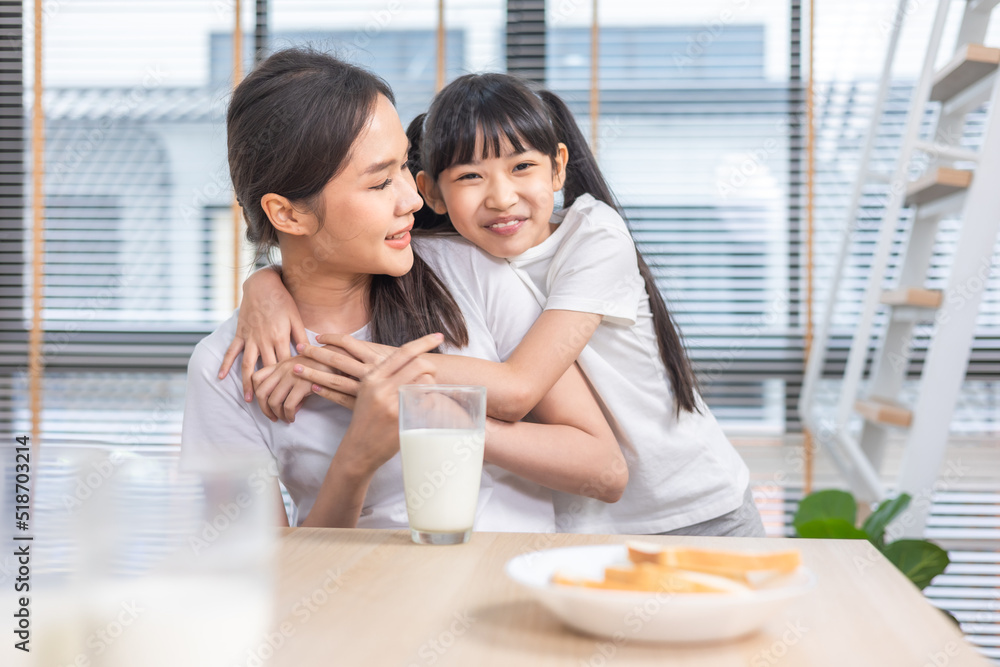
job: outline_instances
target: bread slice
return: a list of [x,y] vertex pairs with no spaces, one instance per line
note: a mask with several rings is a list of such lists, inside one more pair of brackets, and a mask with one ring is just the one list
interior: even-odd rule
[[738,593],[750,590],[746,585],[728,578],[704,573],[666,568],[653,563],[641,563],[627,566],[611,566],[606,568],[604,581],[597,581],[577,578],[556,572],[551,581],[555,584],[610,590],[678,593]]
[[637,564],[652,563],[665,568],[688,570],[738,579],[747,580],[749,575],[766,572],[787,573],[794,571],[801,565],[801,556],[798,550],[763,552],[724,551],[683,547],[664,547],[660,545],[642,542],[631,541],[626,543],[629,560]]

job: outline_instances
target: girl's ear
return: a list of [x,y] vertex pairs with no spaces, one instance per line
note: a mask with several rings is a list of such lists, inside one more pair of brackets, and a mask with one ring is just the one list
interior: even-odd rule
[[557,149],[557,153],[553,162],[553,191],[560,191],[565,184],[566,176],[566,170],[568,162],[568,150],[566,144],[559,142]]
[[447,213],[447,207],[441,195],[440,190],[436,183],[425,171],[421,170],[416,174],[415,181],[418,189],[427,204],[432,210],[439,215],[443,215]]
[[315,232],[315,216],[296,209],[286,197],[272,193],[268,193],[261,197],[261,206],[271,223],[277,231],[296,236],[307,236]]

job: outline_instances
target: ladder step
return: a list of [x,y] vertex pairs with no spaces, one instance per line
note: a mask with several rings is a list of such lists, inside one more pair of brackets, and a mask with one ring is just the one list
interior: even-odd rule
[[898,403],[885,398],[873,396],[865,400],[858,400],[855,404],[855,411],[864,418],[871,422],[901,427],[909,427],[912,421],[912,412]]
[[967,44],[958,50],[955,57],[935,75],[929,100],[936,101],[944,101],[949,99],[995,71],[1000,63],[1000,49],[973,44]]
[[968,170],[962,170],[946,167],[938,167],[935,171],[924,176],[911,183],[908,188],[905,202],[907,206],[922,205],[945,197],[967,189],[971,183],[973,172]]
[[883,291],[880,301],[884,304],[894,306],[905,306],[923,308],[939,308],[943,300],[943,292],[940,290],[932,290],[917,288],[904,288],[900,289]]
[[975,151],[922,140],[919,140],[914,143],[915,148],[933,157],[935,156],[953,161],[978,162],[979,158],[979,154]]
[[977,11],[986,12],[992,10],[1000,1],[1000,0],[968,0],[969,4],[969,9],[972,11]]

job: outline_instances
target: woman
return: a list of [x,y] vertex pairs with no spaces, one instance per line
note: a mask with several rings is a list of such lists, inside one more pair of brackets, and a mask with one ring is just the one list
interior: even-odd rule
[[[288,424],[272,421],[259,407],[245,402],[239,373],[220,380],[215,372],[236,329],[236,314],[198,345],[190,361],[182,443],[184,457],[270,453],[276,461],[279,475],[296,505],[295,526],[405,527],[406,515],[398,450],[398,386],[434,380],[434,365],[419,354],[438,348],[497,361],[509,352],[509,342],[493,340],[488,332],[492,318],[537,317],[533,298],[510,272],[457,239],[426,240],[424,246],[434,270],[412,252],[409,231],[421,202],[406,163],[408,144],[387,85],[372,74],[324,54],[292,49],[273,54],[235,89],[226,119],[231,178],[248,223],[248,237],[262,252],[276,245],[281,250],[285,283],[309,331],[347,334],[400,348],[365,376],[351,409],[316,398]],[[479,530],[551,531],[554,521],[550,489],[590,494],[610,502],[620,497],[628,475],[615,439],[578,367],[572,366],[532,413],[543,424],[490,422],[477,526]],[[461,281],[458,276],[491,274],[484,289]],[[290,364],[315,362],[289,358],[267,373],[288,374]]]

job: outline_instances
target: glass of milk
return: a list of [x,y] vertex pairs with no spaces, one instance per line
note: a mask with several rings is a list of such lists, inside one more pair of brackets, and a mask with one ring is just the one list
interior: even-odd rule
[[32,646],[37,666],[82,665],[97,667],[263,664],[258,656],[273,650],[266,642],[273,631],[273,562],[277,505],[266,484],[273,484],[273,461],[249,457],[180,464],[174,451],[109,448],[90,451],[44,446],[39,464],[36,493],[38,590],[32,602],[38,622]]
[[441,545],[465,543],[470,539],[477,507],[484,452],[486,399],[486,388],[479,386],[449,385],[407,385],[400,388],[400,447],[408,516],[412,539],[415,543]]

